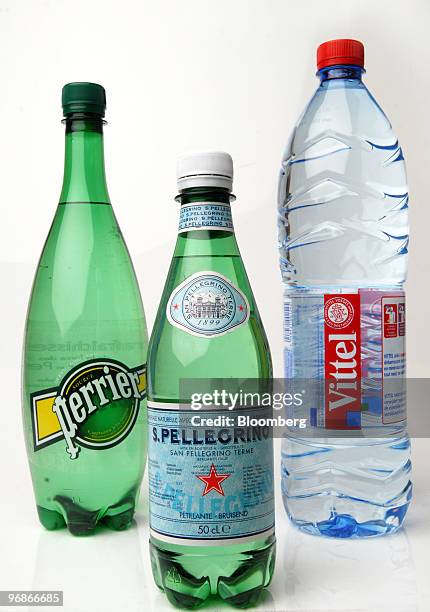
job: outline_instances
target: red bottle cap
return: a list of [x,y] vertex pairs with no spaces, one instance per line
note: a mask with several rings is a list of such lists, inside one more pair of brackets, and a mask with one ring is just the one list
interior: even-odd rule
[[320,70],[328,66],[349,64],[364,67],[364,46],[360,41],[352,39],[339,39],[335,40],[331,40],[323,43],[317,48],[317,68]]

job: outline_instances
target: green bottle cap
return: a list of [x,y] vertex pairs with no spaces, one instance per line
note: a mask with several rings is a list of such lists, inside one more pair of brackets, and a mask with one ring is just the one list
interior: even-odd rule
[[74,113],[91,113],[99,115],[103,117],[105,115],[106,101],[106,96],[105,89],[99,84],[87,82],[73,82],[65,85],[62,90],[62,104],[64,116]]

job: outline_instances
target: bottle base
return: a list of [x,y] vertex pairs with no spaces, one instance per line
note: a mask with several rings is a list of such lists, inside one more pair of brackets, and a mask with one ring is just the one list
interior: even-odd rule
[[93,535],[98,525],[102,525],[114,531],[122,531],[128,529],[131,525],[134,517],[136,498],[136,492],[133,493],[127,496],[119,502],[103,510],[88,510],[72,501],[69,497],[58,495],[53,499],[60,510],[53,510],[37,505],[38,516],[41,524],[48,530],[57,530],[66,527],[72,535],[79,536]]
[[215,548],[190,552],[188,548],[176,546],[168,550],[150,541],[151,562],[154,579],[157,585],[166,595],[170,603],[180,608],[196,609],[212,596],[217,596],[229,605],[239,608],[246,608],[256,605],[265,588],[270,584],[275,562],[275,541],[273,536],[264,547],[245,549],[242,544],[241,551],[229,552],[225,547],[223,555],[219,547],[215,554]]
[[398,438],[390,438],[354,440],[341,439],[334,443],[332,439],[296,439],[285,437],[283,443],[282,466],[282,497],[287,514],[292,522],[299,530],[314,535],[335,538],[352,539],[376,537],[396,532],[401,528],[412,498],[410,442],[406,435]]
[[402,505],[382,511],[380,519],[376,518],[369,520],[360,522],[350,514],[342,513],[337,513],[334,509],[327,520],[309,521],[299,519],[291,514],[288,508],[288,505],[284,497],[284,505],[289,518],[295,527],[301,531],[307,534],[332,538],[352,539],[371,538],[394,533],[401,528],[410,503],[409,501]]

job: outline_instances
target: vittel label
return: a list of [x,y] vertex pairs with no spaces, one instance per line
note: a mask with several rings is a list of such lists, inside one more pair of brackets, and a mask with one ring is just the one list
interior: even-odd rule
[[406,354],[405,350],[406,328],[406,315],[405,296],[403,292],[391,292],[365,288],[354,294],[341,293],[335,294],[293,292],[286,298],[284,310],[285,378],[301,379],[307,389],[305,407],[311,426],[323,429],[353,430],[392,425],[406,420]]
[[325,358],[325,424],[328,429],[359,429],[361,425],[361,345],[360,322],[360,296],[356,294],[326,294],[324,298],[324,336]]
[[108,359],[89,360],[77,366],[68,373],[58,387],[31,394],[31,400],[34,446],[36,452],[51,444],[62,442],[71,459],[78,459],[81,447],[96,450],[110,448],[118,444],[129,435],[137,419],[141,400],[145,397],[146,385],[146,366],[131,369],[119,361]]
[[196,411],[183,406],[163,404],[148,402],[149,436],[150,528],[156,538],[169,542],[203,545],[217,544],[220,540],[243,541],[267,537],[274,530],[273,455],[271,433],[268,427],[197,427],[193,425],[193,417],[199,416],[199,421],[206,416],[215,417],[214,411]]
[[245,295],[224,276],[213,271],[206,271],[197,273],[189,277],[173,291],[167,305],[166,315],[171,324],[193,335],[205,337],[210,337],[227,333],[246,323],[249,318],[249,305]]
[[205,203],[199,203],[182,205],[180,210],[179,233],[181,233],[192,230],[219,230],[233,232],[233,225],[230,205],[218,203],[203,202]]

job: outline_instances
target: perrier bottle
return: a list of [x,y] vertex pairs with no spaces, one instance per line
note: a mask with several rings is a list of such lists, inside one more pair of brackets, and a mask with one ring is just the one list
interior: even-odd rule
[[[213,380],[227,379],[231,381],[249,379],[271,381],[272,374],[271,359],[266,337],[236,242],[231,214],[233,166],[231,157],[222,151],[183,155],[178,162],[178,200],[181,205],[178,238],[150,342],[148,357],[148,381],[150,532],[151,560],[155,581],[171,602],[182,608],[195,608],[214,593],[234,606],[246,606],[255,603],[263,587],[269,584],[273,569],[275,553],[273,491],[273,444],[270,436],[231,426],[232,412],[219,405],[207,406],[198,412],[192,408],[193,384],[210,391]],[[210,418],[225,417],[227,426],[214,426]],[[209,427],[194,427],[207,422]]]
[[66,525],[73,534],[90,534],[99,521],[114,529],[124,529],[131,523],[146,461],[146,373],[147,333],[140,293],[130,258],[111,206],[105,180],[103,145],[105,94],[103,87],[92,83],[70,83],[63,88],[62,98],[66,131],[64,180],[59,205],[39,262],[32,290],[26,325],[23,370],[23,413],[25,436],[39,519],[48,530]]

